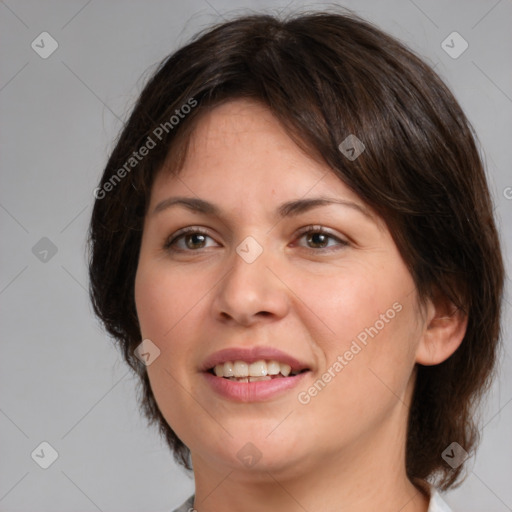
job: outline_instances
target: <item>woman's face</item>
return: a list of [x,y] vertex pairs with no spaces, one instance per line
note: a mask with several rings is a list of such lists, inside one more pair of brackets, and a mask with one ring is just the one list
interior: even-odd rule
[[[145,221],[135,289],[136,306],[143,339],[150,339],[161,353],[147,368],[151,386],[162,414],[181,440],[191,449],[194,464],[249,471],[268,470],[292,473],[346,455],[347,461],[362,456],[376,461],[384,452],[383,444],[403,444],[417,348],[425,328],[417,303],[415,285],[384,223],[325,166],[305,155],[265,107],[246,100],[235,100],[214,109],[200,121],[191,141],[185,165],[177,178],[162,171],[154,182],[149,209]],[[234,381],[207,371],[217,363],[217,373],[246,375],[246,371],[268,378]],[[301,373],[297,376],[270,376],[275,370],[287,374],[287,363]],[[181,236],[184,227],[192,231]]]

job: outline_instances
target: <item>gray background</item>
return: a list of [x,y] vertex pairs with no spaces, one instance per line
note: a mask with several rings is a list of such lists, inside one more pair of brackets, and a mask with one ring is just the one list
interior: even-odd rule
[[[134,381],[114,347],[93,316],[87,293],[85,238],[95,187],[114,141],[148,75],[160,60],[203,27],[235,12],[323,7],[322,3],[293,1],[228,0],[152,1],[5,1],[0,2],[1,73],[0,82],[1,146],[0,226],[3,246],[0,273],[0,305],[2,328],[2,355],[0,359],[0,511],[169,511],[193,492],[193,481],[177,466],[156,432],[147,428],[136,407]],[[512,208],[511,139],[512,131],[511,0],[452,1],[400,0],[342,2],[400,39],[426,58],[452,89],[479,134],[496,208],[508,270],[511,266]],[[504,348],[499,376],[482,411],[482,443],[476,458],[470,461],[467,481],[458,489],[445,494],[445,499],[455,510],[497,512],[512,510],[512,448],[510,440],[512,416],[510,298],[505,304]],[[440,43],[453,31],[458,31],[470,46],[457,60],[447,55]],[[45,471],[30,456],[43,440],[49,442],[60,455]],[[49,32],[60,47],[44,60],[30,46],[43,30]],[[38,242],[46,236],[58,250],[53,256],[48,241]]]

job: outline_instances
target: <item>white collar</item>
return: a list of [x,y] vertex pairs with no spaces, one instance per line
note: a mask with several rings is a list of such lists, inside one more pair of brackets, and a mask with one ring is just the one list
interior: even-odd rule
[[441,497],[438,490],[434,486],[428,482],[422,481],[421,483],[423,487],[425,487],[430,496],[429,507],[427,512],[453,512],[451,508],[448,505]]

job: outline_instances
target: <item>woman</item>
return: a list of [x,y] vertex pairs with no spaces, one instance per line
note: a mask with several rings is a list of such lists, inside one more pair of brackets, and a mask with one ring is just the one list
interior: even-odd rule
[[470,125],[453,96],[432,70],[400,43],[357,16],[319,12],[282,20],[266,15],[243,17],[213,27],[165,60],[144,89],[106,167],[99,187],[90,228],[91,297],[96,311],[142,383],[141,406],[148,419],[157,424],[179,463],[194,471],[196,493],[176,511],[285,510],[434,512],[449,510],[437,492],[455,486],[478,440],[473,411],[493,375],[499,338],[503,267],[487,184]]

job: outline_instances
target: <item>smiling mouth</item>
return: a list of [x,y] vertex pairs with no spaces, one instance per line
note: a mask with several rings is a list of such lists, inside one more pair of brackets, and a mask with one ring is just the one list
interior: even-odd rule
[[273,360],[260,360],[250,363],[239,360],[234,361],[228,361],[216,365],[208,370],[208,373],[227,380],[244,383],[265,381],[295,376],[308,371],[308,368],[293,370],[290,365]]

